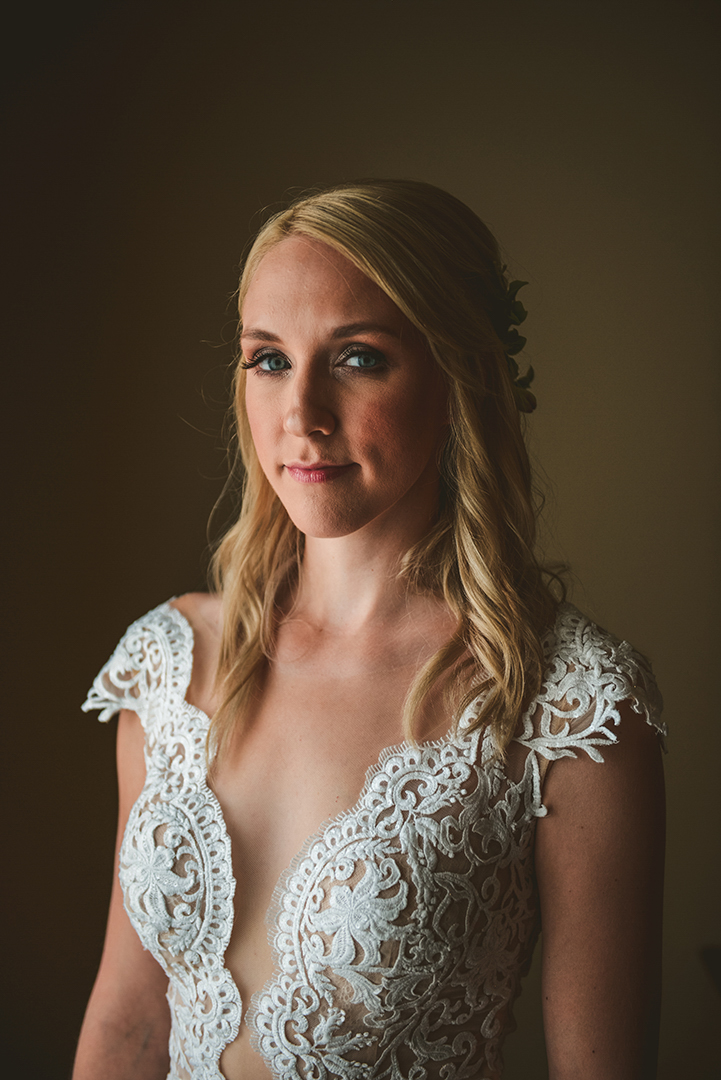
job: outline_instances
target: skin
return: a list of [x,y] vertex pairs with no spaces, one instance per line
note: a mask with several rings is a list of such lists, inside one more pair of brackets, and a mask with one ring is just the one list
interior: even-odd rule
[[[386,295],[333,249],[297,236],[284,240],[264,257],[248,291],[243,312],[243,352],[247,361],[246,408],[260,464],[294,522],[307,538],[298,595],[287,598],[274,656],[243,734],[232,742],[212,779],[230,833],[236,879],[235,922],[225,959],[245,1004],[273,973],[265,917],[275,883],[307,838],[327,819],[355,805],[368,767],[385,747],[401,741],[401,705],[415,672],[453,632],[454,621],[440,600],[406,593],[396,579],[398,559],[428,529],[439,496],[436,454],[446,426],[446,401],[442,381],[422,338]],[[551,1080],[623,1080],[651,1076],[659,978],[660,897],[663,854],[663,782],[655,736],[636,714],[625,710],[622,741],[608,750],[603,767],[585,757],[557,762],[549,769],[543,796],[550,813],[537,823],[536,866],[543,922],[544,1012]],[[161,1080],[166,1074],[168,1021],[163,972],[140,946],[123,909],[115,883],[103,960],[83,1028],[73,1080]],[[175,602],[194,628],[194,665],[188,700],[209,714],[217,705],[212,691],[222,615],[217,598],[194,593]],[[141,725],[134,713],[120,717],[118,740],[120,795],[119,837],[144,780]],[[238,1038],[222,1054],[220,1068],[227,1080],[267,1080],[269,1072],[251,1046],[243,1023]],[[437,738],[449,725],[436,694],[420,719],[420,738]]]
[[665,798],[661,752],[655,732],[626,705],[622,707],[621,741],[605,750],[602,766],[580,753],[578,759],[561,759],[550,766],[544,787],[544,801],[549,814],[537,824],[535,856],[542,922],[542,976],[544,1025],[551,1080],[651,1080],[655,1079],[660,1005],[662,905],[665,840]]
[[[253,440],[262,468],[296,526],[308,537],[314,552],[352,559],[357,548],[397,552],[400,535],[421,536],[431,519],[438,499],[438,477],[435,459],[445,429],[446,397],[441,375],[421,336],[388,296],[333,249],[303,237],[289,237],[266,254],[249,287],[244,306],[241,342],[248,369],[245,402]],[[338,466],[327,470],[307,468],[316,463]]]
[[[125,912],[117,872],[113,878],[111,900],[103,956],[82,1026],[72,1078],[109,1077],[148,1080],[166,1076],[169,1067],[168,1046],[170,1020],[165,996],[167,981],[161,968],[149,953],[145,952]],[[118,865],[119,849],[129,813],[145,782],[143,751],[144,734],[137,714],[124,711],[119,716],[117,739],[117,757],[119,784],[119,822],[114,865]]]

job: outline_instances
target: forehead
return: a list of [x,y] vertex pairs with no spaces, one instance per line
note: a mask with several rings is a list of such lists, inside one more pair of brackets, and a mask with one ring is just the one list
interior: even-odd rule
[[404,319],[396,304],[346,257],[331,246],[309,237],[291,236],[282,240],[263,256],[248,286],[243,304],[242,314],[244,323],[265,312],[272,313],[296,304],[314,307],[318,305],[341,316],[362,311]]

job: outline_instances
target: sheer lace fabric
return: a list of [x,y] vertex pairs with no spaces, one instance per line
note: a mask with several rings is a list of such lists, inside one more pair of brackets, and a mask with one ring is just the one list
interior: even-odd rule
[[[647,663],[628,646],[593,625],[571,606],[565,604],[547,641],[547,678],[503,767],[488,733],[468,732],[473,705],[453,733],[430,745],[390,747],[371,770],[357,804],[312,836],[278,883],[268,920],[276,972],[243,1015],[273,1076],[303,1080],[361,1080],[494,1080],[501,1075],[503,1038],[513,1026],[512,1007],[538,931],[533,866],[534,821],[545,814],[541,796],[544,769],[555,759],[584,752],[600,763],[603,749],[617,740],[618,706],[624,700],[659,730],[660,699]],[[137,711],[145,728],[147,781],[129,819],[119,861],[126,908],[144,946],[150,949],[169,975],[171,1080],[223,1080],[217,1064],[224,1047],[237,1037],[242,1011],[240,997],[223,959],[232,928],[234,888],[229,841],[220,806],[207,784],[205,748],[209,718],[184,701],[192,669],[192,632],[183,615],[165,603],[131,626],[95,682],[83,708],[101,710],[102,721],[123,707]]]

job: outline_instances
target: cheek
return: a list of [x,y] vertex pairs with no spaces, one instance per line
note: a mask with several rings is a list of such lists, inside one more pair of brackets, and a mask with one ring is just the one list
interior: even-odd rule
[[245,402],[245,410],[249,424],[255,438],[256,434],[261,437],[268,426],[271,412],[267,398],[256,393],[254,388],[249,380],[246,386],[244,398]]
[[276,423],[277,419],[274,414],[274,410],[257,398],[250,392],[246,391],[245,398],[245,411],[253,443],[261,465],[266,473],[277,442]]
[[371,456],[386,457],[393,446],[403,442],[404,437],[403,433],[406,426],[403,404],[375,400],[367,402],[352,418],[352,438],[355,443],[366,450]]
[[415,392],[411,390],[392,401],[369,410],[368,425],[375,433],[377,439],[409,447],[424,447],[434,444],[442,424],[445,413],[445,400],[441,392],[431,395],[425,387]]
[[371,463],[375,462],[379,472],[382,468],[385,479],[391,482],[393,477],[404,475],[408,470],[416,472],[424,468],[429,458],[440,444],[442,428],[441,417],[442,409],[437,398],[431,403],[427,394],[409,394],[391,401],[368,403],[356,420],[355,430],[357,442],[362,448],[365,458]]

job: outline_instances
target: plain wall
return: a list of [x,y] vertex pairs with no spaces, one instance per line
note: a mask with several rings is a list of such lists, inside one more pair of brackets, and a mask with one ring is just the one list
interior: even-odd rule
[[[115,803],[113,724],[104,729],[78,710],[87,687],[128,623],[164,598],[204,585],[207,518],[223,484],[224,458],[220,433],[228,382],[237,266],[258,210],[301,188],[364,176],[405,176],[438,183],[469,203],[498,234],[514,274],[528,281],[525,361],[534,363],[539,408],[528,424],[533,454],[547,488],[546,545],[574,567],[574,597],[592,616],[651,656],[665,697],[671,734],[667,768],[669,818],[664,1009],[659,1077],[718,1078],[721,1001],[699,960],[701,946],[720,943],[718,728],[718,305],[717,4],[704,2],[508,3],[406,0],[245,4],[177,2],[31,6],[12,40],[8,61],[11,89],[5,123],[9,327],[5,335],[8,592],[6,611],[4,897],[12,903],[4,951],[6,1031],[0,1063],[27,1080],[65,1078],[100,953],[112,867]],[[509,1039],[507,1080],[540,1080],[546,1075],[535,967],[518,1009],[519,1031]]]

